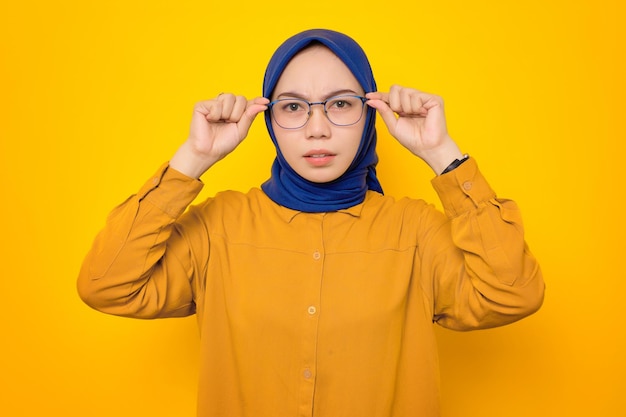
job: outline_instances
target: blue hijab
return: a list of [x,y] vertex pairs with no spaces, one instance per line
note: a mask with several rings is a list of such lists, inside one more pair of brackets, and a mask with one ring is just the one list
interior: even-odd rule
[[[277,143],[271,121],[271,113],[269,109],[265,112],[265,120],[268,131],[277,151],[277,155],[272,166],[271,177],[260,188],[277,204],[296,210],[307,212],[328,212],[348,208],[363,202],[368,188],[382,194],[382,188],[376,176],[376,165],[378,161],[376,150],[375,109],[366,106],[367,111],[365,125],[360,145],[354,160],[345,173],[334,181],[323,183],[314,183],[303,178],[293,170],[284,158]],[[366,92],[373,92],[377,90],[370,64],[362,48],[351,38],[338,32],[321,29],[315,29],[302,32],[288,39],[276,50],[267,67],[263,87],[263,97],[270,97],[282,73],[289,62],[296,54],[312,43],[320,43],[327,47],[343,61]]]

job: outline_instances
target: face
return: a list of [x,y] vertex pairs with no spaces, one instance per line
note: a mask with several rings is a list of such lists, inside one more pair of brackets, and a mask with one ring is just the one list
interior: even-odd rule
[[[311,114],[308,121],[303,127],[296,129],[283,129],[272,118],[272,125],[278,145],[287,163],[302,177],[312,182],[321,183],[333,181],[344,174],[354,159],[359,147],[365,123],[365,114],[356,124],[348,126],[337,126],[330,122],[326,116],[322,105],[313,105],[311,109]],[[321,102],[331,97],[344,94],[363,96],[364,91],[348,68],[337,56],[324,46],[317,45],[301,51],[287,65],[278,82],[271,99],[297,98],[312,102]]]

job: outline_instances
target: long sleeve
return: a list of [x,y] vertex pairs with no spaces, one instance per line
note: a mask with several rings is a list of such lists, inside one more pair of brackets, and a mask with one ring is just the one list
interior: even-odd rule
[[513,201],[498,198],[480,172],[475,161],[471,159],[452,172],[436,177],[432,183],[442,202],[445,213],[449,220],[434,234],[433,240],[450,244],[434,244],[432,256],[432,263],[428,263],[433,281],[432,285],[434,296],[434,320],[444,327],[460,330],[495,327],[516,321],[538,310],[543,302],[544,292],[544,281],[539,265],[526,244],[520,211]]
[[98,234],[82,265],[77,284],[79,294],[85,303],[97,310],[111,314],[140,318],[173,317],[193,314],[195,310],[193,281],[195,272],[198,268],[183,237],[178,234],[175,222],[201,190],[202,183],[178,173],[164,164],[158,171],[140,190],[111,212],[102,231]]

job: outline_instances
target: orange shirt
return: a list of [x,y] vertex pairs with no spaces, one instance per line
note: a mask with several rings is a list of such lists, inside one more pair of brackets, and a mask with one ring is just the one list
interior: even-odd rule
[[438,367],[433,322],[452,329],[466,330],[504,325],[537,311],[543,300],[544,284],[538,264],[526,247],[520,214],[514,201],[497,199],[472,158],[451,172],[435,178],[432,183],[441,198],[446,216],[421,200],[393,198],[369,191],[364,203],[334,213],[303,213],[276,205],[258,188],[245,193],[227,191],[186,210],[203,185],[164,165],[144,187],[112,212],[84,262],[78,281],[79,294],[90,306],[104,312],[129,317],[150,318],[197,315],[201,333],[201,363],[197,414],[202,417],[356,416],[361,417],[439,416]]

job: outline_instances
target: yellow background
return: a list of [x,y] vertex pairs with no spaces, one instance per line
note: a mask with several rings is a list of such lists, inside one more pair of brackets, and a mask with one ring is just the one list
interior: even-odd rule
[[[147,1],[113,0],[104,2],[35,0],[31,2],[4,1],[0,7],[0,204],[2,247],[0,254],[0,416],[194,416],[199,341],[193,318],[152,321],[130,320],[99,314],[79,302],[74,283],[82,258],[110,209],[136,190],[185,139],[193,103],[227,90],[250,96],[259,95],[264,68],[273,50],[287,37],[305,28],[324,27],[343,31],[357,39],[368,52],[382,91],[395,82],[439,94],[446,100],[449,129],[464,150],[476,158],[500,196],[514,198],[521,206],[532,251],[540,258],[548,286],[546,302],[541,312],[509,327],[463,334],[438,329],[441,356],[443,407],[446,417],[493,416],[618,416],[626,410],[624,224],[625,109],[625,10],[620,1],[435,1],[355,2],[343,1],[285,2]],[[202,198],[224,188],[245,190],[267,179],[273,151],[260,118],[240,148],[206,175]],[[380,125],[379,175],[388,195],[421,197],[436,203],[428,168],[401,148]]]

